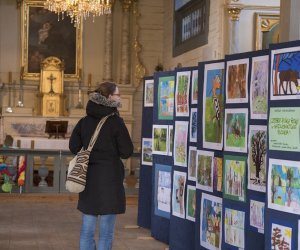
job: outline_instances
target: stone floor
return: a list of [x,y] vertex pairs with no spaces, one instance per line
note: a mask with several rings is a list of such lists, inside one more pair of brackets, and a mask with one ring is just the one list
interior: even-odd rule
[[[0,250],[74,250],[78,249],[79,235],[81,219],[81,214],[76,208],[77,196],[68,194],[6,194],[2,193],[0,196]],[[152,238],[149,230],[137,227],[136,223],[137,219],[137,196],[132,196],[127,198],[127,209],[126,214],[117,216],[117,220],[113,250],[164,250],[169,249],[167,245]]]

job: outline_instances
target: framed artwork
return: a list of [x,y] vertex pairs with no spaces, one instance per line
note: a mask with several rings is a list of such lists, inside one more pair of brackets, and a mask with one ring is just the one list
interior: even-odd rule
[[142,138],[142,164],[144,165],[148,165],[152,166],[153,157],[152,156],[152,138]]
[[268,105],[268,79],[269,57],[267,54],[266,56],[254,57],[252,59],[252,68],[250,86],[250,119],[267,119]]
[[188,121],[175,121],[175,125],[174,144],[174,165],[186,167],[187,165],[187,148],[188,128]]
[[213,157],[213,188],[215,191],[222,192],[222,187],[223,169],[223,158],[219,157]]
[[149,80],[151,79],[147,80],[145,80],[144,87],[144,107],[153,107],[153,103],[154,87],[154,81],[153,79]]
[[223,126],[224,118],[223,114],[224,106],[224,62],[219,63],[206,64],[204,68],[204,75],[203,98],[203,119],[204,123],[203,128],[203,147],[215,150],[222,150],[223,146]]
[[197,108],[193,108],[191,109],[190,120],[190,142],[197,142],[197,124],[198,126],[197,119]]
[[246,166],[247,158],[243,156],[224,155],[224,159],[223,160],[224,164],[223,175],[223,196],[224,198],[234,200],[246,202]]
[[269,158],[268,177],[268,207],[279,211],[291,213],[300,215],[300,188],[299,184],[300,168],[300,161],[293,161],[274,159]]
[[226,76],[226,103],[247,103],[248,101],[248,80],[249,62],[249,58],[244,58],[246,59],[241,59],[237,60],[227,61]]
[[195,181],[196,181],[196,162],[197,152],[197,148],[193,146],[189,146],[189,150],[188,167],[188,180]]
[[273,223],[272,222],[271,241],[271,245],[272,249],[286,249],[288,250],[295,249],[295,247],[292,247],[292,228],[277,224]]
[[224,133],[225,139],[224,148],[226,151],[230,151],[247,153],[247,145],[248,123],[248,109],[225,109],[225,122]]
[[44,1],[24,0],[22,6],[21,29],[21,39],[22,43],[21,50],[21,64],[24,68],[23,77],[29,80],[40,80],[40,65],[43,60],[51,56],[57,57],[64,62],[65,69],[64,74],[66,80],[74,80],[80,78],[79,71],[82,67],[82,25],[76,29],[71,21],[70,17],[66,16],[62,20],[58,21],[58,17],[56,13],[48,11],[44,7]]
[[225,208],[224,229],[224,239],[225,243],[226,243],[233,246],[244,249],[245,247],[245,212],[228,208]]
[[196,190],[195,186],[187,185],[187,191],[186,208],[186,219],[190,220],[195,222],[195,218],[196,204]]
[[300,145],[299,141],[300,135],[300,107],[271,107],[270,110],[269,121],[268,125],[269,135],[269,149],[271,150],[300,152]]
[[300,87],[298,81],[299,77],[300,59],[300,47],[289,47],[291,48],[286,48],[271,50],[271,58],[270,72],[271,70],[270,79],[270,83],[271,81],[270,88],[270,100],[275,100],[300,99]]
[[173,125],[169,125],[168,128],[169,140],[168,155],[171,156],[172,156],[173,148]]
[[267,49],[269,48],[269,44],[279,43],[279,30],[280,14],[270,13],[255,13],[256,24],[255,49],[258,50]]
[[187,71],[183,72],[177,72],[176,81],[175,99],[176,115],[177,116],[189,116],[189,95],[190,83],[191,71]]
[[172,175],[171,170],[172,172],[172,167],[167,165],[155,164],[155,184],[154,188],[155,192],[154,199],[154,213],[158,216],[164,217],[166,218],[170,218],[171,202],[171,187]]
[[192,73],[192,85],[191,102],[193,104],[197,104],[198,102],[198,70],[193,70]]
[[263,202],[258,201],[250,199],[250,226],[251,226],[257,229],[258,232],[264,234],[264,219],[265,207],[265,203]]
[[213,192],[213,162],[214,152],[212,151],[208,151],[198,150],[197,152],[197,156],[196,161],[197,159],[196,172],[196,185],[197,189],[200,189],[206,191]]
[[153,129],[152,136],[153,134],[152,143],[152,154],[164,155],[168,155],[168,125],[153,125]]
[[173,120],[174,112],[174,91],[175,77],[173,76],[168,76],[164,77],[159,77],[158,92],[158,119],[161,120]]
[[174,171],[173,174],[173,183],[172,202],[172,215],[182,218],[185,218],[185,208],[184,204],[185,196],[186,174],[187,173],[176,171]]
[[248,162],[248,189],[249,189],[261,192],[266,192],[266,162],[267,140],[267,126],[250,125],[249,129]]
[[201,203],[200,218],[200,244],[207,249],[214,250],[221,249],[222,235],[222,198],[214,196],[204,193],[202,193]]

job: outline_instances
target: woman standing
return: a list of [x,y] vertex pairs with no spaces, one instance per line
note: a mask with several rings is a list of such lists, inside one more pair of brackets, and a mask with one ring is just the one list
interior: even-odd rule
[[119,115],[117,109],[120,105],[120,95],[119,90],[116,84],[111,82],[103,82],[95,91],[89,94],[89,100],[87,104],[86,111],[87,115],[78,122],[73,131],[69,143],[70,151],[75,154],[83,147],[86,149],[95,130],[101,118],[114,113],[115,115],[110,116],[103,125],[98,138],[90,154],[85,190],[79,194],[79,199],[77,208],[82,212],[82,223],[80,235],[80,250],[96,250],[96,245],[94,238],[98,215],[100,215],[99,236],[98,249],[105,250],[111,250],[113,241],[116,214],[124,213],[126,207],[125,192],[123,184],[124,174],[124,167],[120,158],[125,159],[129,158],[133,152],[133,145],[130,136],[122,118]]

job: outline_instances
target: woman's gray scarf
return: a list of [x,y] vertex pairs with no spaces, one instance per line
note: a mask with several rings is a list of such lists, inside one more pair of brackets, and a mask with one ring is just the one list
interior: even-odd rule
[[118,108],[121,107],[121,103],[117,102],[116,102],[112,100],[107,99],[107,98],[99,93],[95,92],[93,92],[89,94],[89,100],[90,100],[95,103],[105,106],[110,107],[114,107]]

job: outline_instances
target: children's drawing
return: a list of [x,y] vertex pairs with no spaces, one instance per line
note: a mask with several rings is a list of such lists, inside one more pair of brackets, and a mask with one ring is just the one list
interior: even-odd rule
[[174,145],[174,165],[182,166],[186,167],[187,165],[187,147],[188,127],[188,122],[186,121],[175,121],[175,126]]
[[292,161],[273,159],[269,158],[268,179],[268,207],[277,210],[296,214],[300,214],[300,165],[299,161]]
[[222,192],[222,186],[223,164],[223,159],[219,157],[214,157],[213,160],[213,189],[217,191]]
[[247,158],[243,156],[224,155],[224,165],[223,188],[223,197],[226,198],[234,200],[242,201],[246,202],[246,160]]
[[193,70],[192,73],[192,98],[191,103],[193,104],[197,104],[198,102],[198,70]]
[[191,109],[190,122],[190,142],[197,142],[197,108],[193,108]]
[[244,59],[229,61],[227,62],[226,77],[226,103],[247,103],[248,101],[248,75],[249,61],[249,57]]
[[154,87],[154,80],[152,79],[150,80],[145,80],[144,91],[144,107],[153,107],[153,103]]
[[201,205],[200,216],[200,244],[207,249],[214,250],[221,249],[222,235],[222,198],[221,198],[204,193],[202,193]]
[[225,127],[224,131],[225,135],[225,142],[224,149],[227,151],[242,152],[247,153],[247,143],[248,121],[248,109],[225,109]]
[[196,202],[196,190],[195,186],[187,185],[187,189],[186,212],[186,217],[188,220],[195,221]]
[[207,151],[199,150],[197,151],[197,155],[196,176],[196,185],[197,189],[199,189],[211,192],[213,191],[213,162],[214,152],[212,151]]
[[188,180],[196,181],[196,162],[197,152],[197,148],[192,146],[189,146],[189,150],[188,167]]
[[172,207],[172,213],[173,215],[181,218],[185,218],[185,209],[184,205],[185,195],[186,173],[177,171],[174,171],[173,178]]
[[170,217],[171,199],[171,185],[172,167],[167,165],[155,164],[155,185],[154,206],[154,212],[156,215],[168,218]]
[[169,125],[168,127],[170,128],[168,128],[169,134],[169,140],[168,155],[171,156],[172,156],[173,148],[173,125]]
[[152,141],[152,154],[167,155],[168,153],[168,125],[153,125],[153,129],[152,136],[153,136]]
[[266,161],[267,139],[267,126],[262,126],[250,125],[249,130],[249,142],[248,149],[249,147],[248,162],[248,189],[249,189],[261,192],[266,192]]
[[268,105],[268,80],[269,56],[261,56],[257,57],[252,57],[252,70],[250,86],[250,112],[251,110],[250,119],[267,119]]
[[223,125],[224,117],[223,113],[224,101],[224,63],[215,63],[213,64],[206,64],[204,70],[204,74],[203,109],[203,122],[204,120],[203,129],[203,147],[215,150],[222,150],[223,144]]
[[184,72],[177,72],[176,81],[175,103],[176,109],[176,116],[189,116],[189,93],[190,81],[191,71],[186,71]]
[[272,224],[271,244],[271,249],[274,250],[289,250],[293,249],[291,244],[292,240],[292,228],[288,227],[287,227],[273,223]]
[[144,165],[148,165],[152,166],[152,138],[143,138],[142,141],[142,164]]
[[224,236],[224,240],[227,244],[241,248],[245,249],[245,212],[227,208],[225,208],[224,230],[225,235]]
[[260,202],[255,200],[250,200],[250,225],[253,227],[257,228],[259,233],[264,233],[264,220],[265,204],[264,202]]
[[270,98],[271,100],[294,99],[299,99],[300,95],[300,87],[299,82],[300,78],[299,74],[300,62],[300,47],[289,47],[291,48],[286,48],[271,50],[271,83]]
[[170,76],[166,77],[161,77],[159,78],[158,91],[158,119],[161,120],[171,120],[173,119],[174,111],[174,87],[175,77],[173,76]]

